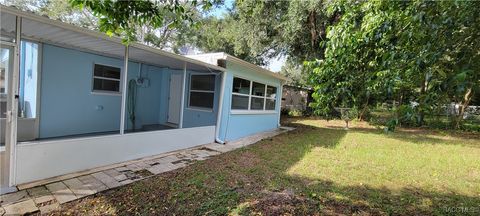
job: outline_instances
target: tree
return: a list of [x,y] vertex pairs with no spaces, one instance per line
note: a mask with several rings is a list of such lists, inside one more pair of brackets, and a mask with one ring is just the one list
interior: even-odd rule
[[[217,51],[225,51],[240,58],[259,65],[268,65],[270,59],[285,56],[289,65],[283,71],[287,74],[292,72],[291,76],[304,78],[294,74],[302,70],[302,62],[307,59],[323,58],[322,42],[326,39],[325,35],[328,24],[335,21],[335,16],[331,17],[324,12],[324,5],[323,1],[312,0],[308,1],[295,0],[291,1],[240,0],[235,2],[234,6],[226,16],[221,18],[207,17],[202,20],[200,31],[185,40],[185,44],[197,47],[206,52]],[[298,83],[305,83],[304,79]]]
[[[415,117],[415,124],[420,125],[424,123],[424,114],[436,111],[447,103],[454,102],[461,103],[463,108],[467,106],[479,85],[479,46],[475,41],[479,39],[480,6],[479,2],[427,2],[423,1],[393,2],[370,1],[353,3],[346,1],[337,1],[328,5],[328,14],[340,13],[341,18],[327,30],[327,39],[324,59],[310,62],[306,64],[311,72],[310,81],[315,87],[314,97],[316,101],[313,105],[318,114],[329,115],[335,106],[345,106],[358,108],[360,117],[370,108],[384,102],[391,101],[399,106],[414,107]],[[463,114],[462,109],[457,118],[457,122],[461,121]],[[410,102],[417,102],[417,106],[411,106]]]
[[68,1],[60,0],[10,0],[2,3],[8,6],[13,6],[25,11],[30,11],[36,13],[40,15],[47,16],[52,19],[59,20],[63,22],[69,23],[86,28],[94,30],[98,29],[97,28],[97,21],[96,17],[91,14],[90,11],[72,7]]
[[186,5],[193,9],[198,6],[208,10],[213,4],[207,0],[204,0],[200,3],[196,1],[188,1],[184,3],[174,0],[144,1],[124,1],[102,0],[70,0],[71,5],[78,8],[88,8],[98,19],[98,24],[99,30],[105,32],[108,36],[116,35],[122,38],[123,43],[128,44],[133,41],[137,41],[137,34],[139,29],[146,26],[154,29],[165,28],[172,28],[181,25],[184,21],[193,25],[194,21],[192,18],[192,10],[186,10]]

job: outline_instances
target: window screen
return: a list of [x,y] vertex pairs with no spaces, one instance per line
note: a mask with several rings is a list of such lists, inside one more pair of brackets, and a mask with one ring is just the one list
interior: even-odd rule
[[277,87],[271,86],[265,84],[244,79],[236,77],[234,77],[233,82],[232,97],[231,110],[245,110],[260,111],[269,110],[267,111],[275,110],[276,108]]
[[249,101],[249,97],[247,96],[236,95],[232,95],[232,103],[231,108],[233,109],[244,110],[248,110]]
[[93,91],[104,92],[108,92],[119,93],[120,91],[121,69],[116,67],[107,66],[105,65],[95,64],[94,66],[93,87]]
[[233,81],[233,89],[232,91],[233,93],[246,94],[246,95],[250,94],[250,81],[248,80],[243,79],[235,77]]
[[265,84],[257,83],[258,82],[253,82],[252,93],[252,95],[257,96],[264,96],[265,94]]
[[215,75],[191,75],[190,83],[189,102],[189,107],[194,107],[208,109],[213,109],[214,103],[215,79]]

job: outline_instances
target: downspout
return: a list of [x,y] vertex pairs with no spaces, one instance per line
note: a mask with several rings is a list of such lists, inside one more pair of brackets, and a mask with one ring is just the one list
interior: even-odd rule
[[215,142],[222,144],[225,144],[225,141],[220,139],[219,135],[220,131],[221,120],[222,116],[223,107],[224,93],[225,84],[227,75],[226,72],[222,72],[222,77],[220,93],[219,104],[217,115],[217,119],[215,133]]

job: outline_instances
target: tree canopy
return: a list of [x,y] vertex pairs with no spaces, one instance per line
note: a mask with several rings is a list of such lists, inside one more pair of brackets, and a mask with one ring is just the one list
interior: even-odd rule
[[[478,41],[480,37],[480,4],[476,2],[445,1],[439,2],[415,1],[390,2],[376,1],[354,2],[338,1],[328,5],[328,14],[340,13],[341,18],[328,28],[324,59],[312,61],[306,64],[311,71],[310,82],[315,88],[314,97],[316,101],[312,104],[317,114],[328,115],[332,112],[334,107],[352,107],[365,111],[381,103],[392,101],[399,103],[400,111],[414,107],[410,111],[401,113],[400,119],[407,118],[417,125],[422,125],[425,112],[433,112],[437,109],[443,109],[445,105],[454,102],[467,106],[473,94],[480,87],[480,49]],[[457,122],[463,118],[463,109],[458,115]]]
[[187,7],[191,8],[201,6],[204,10],[208,9],[213,5],[209,0],[203,0],[200,4],[197,0],[181,3],[175,0],[143,1],[125,1],[103,0],[69,0],[72,6],[81,8],[86,7],[98,18],[98,24],[99,30],[105,32],[108,36],[116,35],[122,37],[124,43],[128,44],[133,41],[137,41],[137,36],[138,28],[146,26],[155,29],[168,27],[171,28],[179,26],[184,22],[194,24],[192,17],[194,12],[191,10],[186,10]]
[[137,41],[181,54],[186,46],[205,52],[225,52],[259,65],[268,65],[273,58],[283,57],[287,60],[281,71],[293,80],[293,84],[313,86],[315,102],[311,104],[317,115],[332,116],[335,107],[353,107],[362,119],[374,108],[383,104],[394,105],[395,121],[407,124],[423,125],[425,113],[442,113],[453,103],[459,105],[459,110],[454,118],[455,126],[459,127],[466,107],[473,102],[480,103],[480,15],[480,2],[476,1],[350,1],[344,0],[334,1],[300,0],[283,1],[237,0],[224,16],[210,16],[205,13],[214,6],[224,4],[223,0],[206,0],[184,1],[167,0],[153,1],[69,0],[71,5],[61,1],[39,0],[11,0],[21,7],[72,23],[122,37],[126,44]]

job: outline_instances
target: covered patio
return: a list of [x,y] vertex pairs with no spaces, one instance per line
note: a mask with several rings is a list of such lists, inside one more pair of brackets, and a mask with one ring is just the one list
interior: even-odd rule
[[2,191],[8,191],[8,187],[75,172],[214,142],[217,133],[219,112],[222,100],[225,68],[177,55],[136,43],[124,46],[120,39],[7,7],[1,6],[2,88],[0,126],[1,140],[0,159],[3,165],[1,182]]

